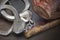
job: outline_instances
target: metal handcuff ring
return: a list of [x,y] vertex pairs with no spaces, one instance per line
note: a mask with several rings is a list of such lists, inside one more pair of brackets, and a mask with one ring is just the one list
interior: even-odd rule
[[[21,33],[22,31],[27,30],[25,29],[25,25],[26,25],[26,28],[27,28],[27,25],[30,25],[30,23],[28,23],[26,24],[26,22],[31,22],[31,25],[33,25],[34,24],[33,21],[31,19],[32,18],[32,13],[29,10],[27,10],[26,11],[20,14],[20,19],[19,20],[20,20],[20,22],[17,22],[18,24],[16,24],[14,25],[15,27],[14,27],[14,31],[16,34]],[[3,5],[1,8],[1,9],[4,9],[4,8],[10,8],[11,9],[11,7],[9,7],[9,5]],[[2,13],[2,11],[3,11],[3,13],[5,13],[5,11],[4,10],[1,10],[1,13]],[[29,26],[28,27],[30,27],[30,28],[27,29],[33,28]],[[15,25],[17,25],[18,27],[15,26]],[[7,16],[7,17],[10,17],[10,16]],[[19,28],[21,26],[21,28]],[[18,11],[16,10],[16,11]],[[19,26],[18,25],[19,24]],[[23,24],[25,24],[23,25]],[[22,26],[24,26],[22,27]],[[15,20],[15,19],[14,19]],[[17,19],[18,20],[18,19]],[[21,21],[22,20],[22,21]],[[33,23],[33,24],[32,23]],[[21,25],[20,25],[21,24]],[[21,25],[22,25],[22,26]]]
[[[14,27],[12,27],[7,31],[2,33],[2,30],[0,33],[2,35],[7,35],[12,31],[16,33],[17,34],[23,32],[25,29],[26,31],[25,26],[26,24],[25,23],[29,21],[31,18],[30,13],[31,13],[28,9],[27,11],[28,8],[25,9],[27,10],[22,12],[24,13],[19,14],[17,17],[16,15],[15,15],[17,18],[16,21],[14,23]],[[13,18],[11,19],[15,20],[15,19],[13,19],[15,17],[14,16],[10,17],[12,16],[7,16],[8,14],[3,10],[0,12],[4,14],[4,15],[7,14],[6,16],[3,16],[8,19],[11,18]],[[4,5],[0,8],[2,9],[7,8],[7,9],[11,9],[13,12],[13,7],[11,5],[11,7],[8,5]],[[19,19],[19,17],[18,17],[20,15],[21,19]],[[25,18],[23,17],[27,17],[27,21]],[[14,10],[16,10],[15,7]],[[31,23],[33,23],[32,20]],[[29,22],[28,24],[30,25]],[[24,14],[25,14],[25,15],[24,16]],[[17,22],[17,20],[18,20],[18,21]],[[23,20],[23,21],[22,22],[22,20]],[[20,27],[21,26],[23,27]],[[27,27],[26,26],[26,28],[27,28]],[[29,28],[28,27],[28,29],[29,29]]]
[[[20,20],[20,22],[16,22],[19,23],[19,26],[16,24],[15,25],[17,25],[18,27],[14,27],[14,31],[17,34],[20,33],[25,30],[25,25],[26,25],[26,22],[30,21],[32,17],[32,13],[29,10],[27,10],[26,11],[20,14],[20,17],[21,19],[19,19]],[[1,7],[1,9],[8,8],[9,7],[9,5],[5,5]],[[3,10],[1,11],[1,13],[5,13],[5,11]],[[9,17],[10,18],[11,17],[6,15],[6,17]],[[34,23],[31,21],[31,23]],[[19,28],[21,26],[21,28]],[[20,25],[20,24],[22,24]],[[3,12],[2,11],[3,11]],[[5,15],[5,14],[4,14]],[[18,19],[17,19],[18,20]],[[21,20],[22,20],[22,21]],[[23,23],[22,23],[23,22]],[[27,23],[28,24],[28,23]],[[24,24],[24,25],[23,24]],[[22,25],[22,26],[21,26]],[[23,27],[22,26],[23,26]],[[29,29],[29,28],[28,28]],[[21,31],[21,32],[20,31]]]
[[[19,14],[21,18],[21,20],[23,20],[26,23],[26,22],[30,22],[33,23],[33,21],[31,19],[32,18],[32,12],[28,10],[30,6],[30,3],[28,2],[28,0],[24,0],[26,6],[25,6],[25,9],[22,11],[22,13]],[[13,16],[8,15],[3,9],[1,12],[2,15],[7,19],[11,21],[13,21],[15,17]],[[27,24],[30,25],[29,23],[26,24],[27,25]],[[30,27],[28,29],[30,29]],[[33,25],[33,24],[30,24]],[[30,20],[31,20],[31,21]],[[27,28],[27,27],[26,28]]]
[[[0,10],[8,8],[6,9],[8,9],[12,11],[15,17],[13,24],[9,30],[7,31],[0,31],[0,34],[3,35],[7,35],[13,31],[14,32],[17,34],[22,32],[24,28],[25,24],[20,18],[20,17],[17,11],[13,6],[7,5],[2,5],[0,9]],[[7,6],[8,6],[8,7],[7,8]],[[22,26],[22,27],[21,28],[21,26]],[[19,29],[18,30],[18,28],[19,28]]]
[[[30,6],[30,4],[28,0],[24,0],[25,3],[25,7],[24,10],[22,10],[22,13],[25,13],[25,10],[26,12],[32,12],[28,10]],[[15,18],[14,16],[8,15],[6,12],[3,11],[1,13],[7,19],[11,21],[13,21]],[[21,15],[19,14],[21,16]],[[27,11],[26,10],[27,10]],[[29,13],[28,13],[29,14]],[[23,20],[23,19],[22,19]],[[25,20],[24,20],[25,21]]]

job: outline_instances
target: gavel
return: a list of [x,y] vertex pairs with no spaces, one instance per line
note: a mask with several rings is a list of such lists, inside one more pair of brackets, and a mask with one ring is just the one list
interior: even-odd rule
[[24,33],[26,37],[27,38],[28,38],[36,34],[46,30],[55,26],[59,24],[60,24],[60,1],[58,0],[32,0],[32,3],[33,9],[36,13],[36,14],[46,20],[54,20],[49,22],[48,22],[43,25],[39,25],[35,27],[33,27],[30,31],[29,29],[26,33],[25,31]]
[[38,15],[45,19],[55,19],[60,18],[60,1],[58,0],[32,0],[33,9],[36,13]]
[[47,23],[43,25],[40,25],[36,26],[30,30],[29,30],[26,32],[24,34],[26,38],[30,38],[32,36],[44,31],[56,26],[56,25],[60,24],[60,19],[58,19]]

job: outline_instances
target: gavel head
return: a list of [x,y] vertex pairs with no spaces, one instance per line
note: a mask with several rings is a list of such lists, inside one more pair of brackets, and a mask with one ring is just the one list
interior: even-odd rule
[[[37,14],[43,18],[46,19],[55,19],[60,17],[60,11],[56,11],[58,10],[59,2],[59,0],[32,0],[33,9],[36,13]],[[59,8],[59,10],[60,10],[60,9]]]

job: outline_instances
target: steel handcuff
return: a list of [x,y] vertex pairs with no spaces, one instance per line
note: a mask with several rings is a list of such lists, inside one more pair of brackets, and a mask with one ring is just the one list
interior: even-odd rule
[[[18,31],[17,27],[18,27],[21,28],[20,31],[19,32],[20,34],[21,30],[22,29],[23,30],[25,24],[24,23],[20,18],[18,13],[14,7],[9,5],[7,6],[9,6],[8,8],[5,4],[5,8],[2,9],[5,9],[6,8],[12,11],[15,17],[12,27],[7,31],[3,32],[5,31],[0,31],[0,34],[3,35],[8,35],[13,29],[13,32],[18,33],[18,32],[17,29]],[[4,6],[3,4],[0,8],[0,9]],[[22,28],[21,27],[19,26],[22,26]],[[23,22],[23,26],[22,24]],[[16,26],[16,30],[15,28]],[[21,24],[20,23],[21,21]]]
[[[18,13],[16,9],[9,5],[4,5],[0,7],[2,8],[0,9],[5,9],[6,8],[12,10],[14,14],[14,20],[13,18],[14,22],[13,25],[8,31],[4,32],[1,31],[0,34],[3,35],[7,35],[12,31],[16,33],[17,34],[22,32],[23,30],[24,32],[25,24],[26,22],[30,22],[29,21],[30,16],[29,15],[29,13],[32,13],[28,10],[26,11],[22,11],[24,12],[20,14],[20,18],[18,14],[16,16],[15,13]],[[26,19],[24,19],[24,15],[25,13],[28,14],[28,16],[26,14],[25,17],[28,17],[28,19],[29,19],[29,20],[24,20]],[[7,13],[3,10],[1,10],[2,12],[1,13]],[[16,12],[13,11],[14,9],[15,11]],[[5,16],[3,14],[1,15]],[[9,16],[5,15],[8,17],[9,17]],[[10,17],[10,18],[11,18],[12,17]],[[15,17],[16,17],[16,18],[15,19]],[[32,21],[33,20],[31,20],[31,21]],[[31,23],[31,25],[32,25],[32,24]],[[23,27],[20,27],[21,26]]]
[[[7,14],[6,12],[2,11],[2,13],[1,14],[7,19],[11,21],[13,21],[15,17]],[[26,11],[25,10],[28,10],[29,9],[30,5],[30,4],[28,0],[23,0],[25,3],[25,7],[22,12],[22,13]],[[30,11],[27,11],[27,13],[28,12]],[[19,15],[20,15],[20,14],[19,13]],[[8,16],[8,17],[7,18],[7,16]]]
[[[23,0],[25,4],[25,7],[23,11],[21,12],[23,13],[18,14],[22,17],[20,18],[25,22],[27,22],[30,17],[31,17],[32,13],[32,12],[28,10],[30,6],[30,4],[28,0]],[[7,14],[6,12],[3,11],[5,10],[1,11],[1,14],[7,19],[11,21],[13,21],[15,17]],[[25,14],[26,17],[27,15],[27,19],[26,20],[23,18]],[[26,10],[26,11],[25,12],[25,10]],[[23,14],[23,15],[22,16],[22,14]],[[28,16],[29,16],[29,17],[28,18]]]

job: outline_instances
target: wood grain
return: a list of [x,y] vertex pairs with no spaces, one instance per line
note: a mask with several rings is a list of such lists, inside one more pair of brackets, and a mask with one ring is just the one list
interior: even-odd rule
[[29,30],[26,32],[25,33],[26,38],[28,38],[38,33],[46,30],[50,28],[54,27],[59,24],[60,24],[60,19],[56,20],[49,22],[44,25],[40,26],[37,26],[33,28],[30,30]]

